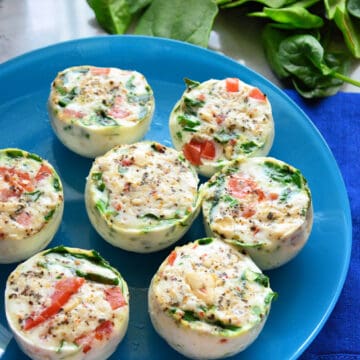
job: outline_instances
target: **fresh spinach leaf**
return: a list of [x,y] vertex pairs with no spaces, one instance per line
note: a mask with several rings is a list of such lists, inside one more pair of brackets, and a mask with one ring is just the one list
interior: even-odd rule
[[358,0],[348,0],[347,5],[347,11],[353,16],[360,19],[360,1]]
[[270,66],[277,76],[281,79],[288,77],[289,73],[286,71],[279,58],[279,44],[289,36],[286,32],[279,30],[275,29],[269,24],[265,26],[262,35],[262,39],[265,55]]
[[[285,6],[294,2],[296,0],[257,0],[256,2],[272,8],[279,8]],[[230,0],[217,0],[217,3],[222,7],[226,8],[230,8],[242,5],[253,0],[240,0],[236,1]]]
[[248,14],[250,16],[265,17],[277,22],[276,26],[279,27],[289,29],[309,29],[322,27],[324,23],[321,17],[318,16],[311,13],[306,9],[302,7],[297,7],[293,6],[291,7],[275,9],[265,7],[262,12],[255,12]]
[[87,0],[87,2],[94,12],[97,20],[104,30],[109,33],[116,34],[122,34],[126,31],[132,20],[132,16],[128,0]]
[[346,8],[345,2],[344,0],[341,4],[336,7],[334,15],[334,20],[337,26],[343,34],[344,40],[348,48],[354,57],[360,59],[360,23],[357,18],[352,20]]
[[218,12],[218,8],[216,4],[213,0],[153,0],[151,4],[139,21],[134,33],[153,36],[164,37],[185,41],[201,46],[206,47],[207,46],[213,22]]

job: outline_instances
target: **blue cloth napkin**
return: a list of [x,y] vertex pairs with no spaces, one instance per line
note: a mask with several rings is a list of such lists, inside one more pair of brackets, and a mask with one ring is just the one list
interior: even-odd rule
[[286,90],[287,94],[304,110],[322,134],[332,151],[342,173],[349,197],[352,215],[353,229],[353,238],[351,260],[348,274],[338,302],[325,325],[313,342],[300,358],[302,360],[360,360],[360,197],[358,193],[360,184],[360,94],[341,92],[328,98],[320,100],[303,100],[294,90]]

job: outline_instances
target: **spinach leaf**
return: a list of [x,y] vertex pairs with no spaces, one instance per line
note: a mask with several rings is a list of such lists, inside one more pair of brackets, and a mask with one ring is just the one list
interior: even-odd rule
[[274,9],[265,7],[262,12],[255,12],[248,14],[250,16],[265,17],[277,22],[276,26],[278,27],[290,29],[309,29],[322,27],[324,23],[321,17],[318,16],[311,13],[306,9],[302,7],[293,6],[291,7],[286,7],[278,9]]
[[352,54],[356,58],[360,58],[360,22],[356,19],[352,20],[349,14],[346,9],[345,0],[341,4],[336,7],[334,15],[334,20],[337,26],[343,34],[344,40],[348,48]]
[[295,35],[287,38],[280,43],[278,57],[278,65],[281,64],[288,73],[296,89],[305,97],[317,97],[328,96],[336,92],[343,83],[345,81],[360,87],[360,82],[349,78],[338,71],[345,71],[347,62],[346,57],[330,53],[326,53],[318,40],[311,35]]
[[171,38],[188,42],[205,47],[207,46],[214,19],[218,12],[218,8],[216,4],[213,0],[153,0],[151,4],[139,21],[134,33],[154,36]]
[[347,5],[347,11],[353,16],[360,19],[360,1],[358,0],[348,0]]
[[129,10],[131,14],[135,14],[137,13],[141,10],[145,8],[150,4],[152,0],[127,0],[129,8]]
[[132,19],[132,15],[130,11],[128,0],[87,0],[87,2],[94,12],[97,20],[104,30],[109,33],[118,34],[123,34],[127,29],[130,24]]
[[283,31],[275,29],[269,24],[265,26],[262,35],[262,39],[265,55],[270,66],[277,76],[281,79],[288,77],[289,73],[285,69],[279,58],[279,47],[280,43],[288,37],[288,34]]
[[[257,0],[256,2],[272,8],[279,8],[295,2],[295,0]],[[221,7],[228,8],[239,6],[251,1],[253,0],[240,0],[236,1],[230,0],[217,0],[217,2]]]

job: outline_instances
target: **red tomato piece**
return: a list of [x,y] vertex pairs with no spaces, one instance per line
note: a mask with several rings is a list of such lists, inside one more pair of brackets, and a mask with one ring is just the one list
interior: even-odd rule
[[35,177],[35,180],[38,181],[39,181],[47,177],[48,176],[52,175],[52,169],[47,166],[48,165],[42,164]]
[[123,158],[120,162],[121,165],[124,166],[131,166],[134,162],[133,160],[126,158],[124,160]]
[[110,109],[108,113],[111,117],[121,119],[125,118],[131,114],[131,112],[127,110],[121,109],[120,107],[116,106],[115,106],[111,109]]
[[33,316],[35,317],[30,316],[26,321],[25,319],[24,330],[28,330],[40,324],[48,319],[57,313],[66,303],[70,298],[74,294],[75,294],[85,281],[85,278],[75,277],[73,278],[64,278],[58,281],[55,285],[55,290],[51,297],[51,305],[43,310],[42,310],[40,314]]
[[71,109],[66,108],[63,110],[63,114],[69,117],[76,118],[82,118],[86,115],[80,111],[73,110]]
[[172,251],[168,257],[167,263],[172,266],[174,263],[176,259],[177,255],[176,251]]
[[107,321],[103,321],[95,330],[95,338],[98,340],[103,340],[104,337],[109,338],[113,330],[113,325],[111,321],[109,320],[105,320]]
[[28,212],[24,211],[23,211],[15,217],[16,222],[17,222],[25,227],[30,225],[31,223],[31,216]]
[[251,216],[255,215],[256,211],[252,208],[248,208],[244,210],[242,214],[243,217],[248,218],[253,217]]
[[207,141],[202,144],[201,157],[206,159],[213,160],[215,157],[216,151],[214,142],[210,141]]
[[0,175],[4,180],[6,182],[12,187],[13,187],[18,194],[19,197],[23,191],[27,191],[29,192],[34,191],[34,188],[31,177],[30,177],[29,173],[24,172],[17,170],[14,168],[0,167]]
[[253,180],[246,178],[234,176],[229,179],[228,184],[230,192],[235,197],[240,199],[252,194],[256,195],[258,197],[258,201],[261,201],[265,199],[265,195],[263,191],[257,187],[257,185]]
[[115,310],[126,305],[127,305],[127,303],[124,297],[120,288],[118,287],[111,287],[113,288],[106,289],[104,290],[105,296],[106,301],[108,301],[113,311],[114,310]]
[[91,74],[96,76],[97,75],[107,75],[109,74],[111,69],[109,68],[93,67],[91,67],[90,72],[91,70]]
[[238,92],[239,90],[239,79],[235,78],[228,78],[225,80],[226,84],[226,90],[229,92]]
[[249,96],[250,97],[261,101],[265,101],[266,97],[258,88],[254,88],[250,91]]
[[201,159],[201,144],[199,143],[196,144],[192,142],[188,143],[183,146],[183,152],[186,159],[192,164],[197,166],[202,164]]
[[279,196],[277,193],[270,193],[269,195],[269,199],[272,200],[277,200]]
[[82,349],[83,353],[86,353],[90,351],[92,347],[91,346],[91,345],[93,341],[93,335],[91,334],[85,334],[75,339],[75,344],[79,345],[77,346],[82,346]]

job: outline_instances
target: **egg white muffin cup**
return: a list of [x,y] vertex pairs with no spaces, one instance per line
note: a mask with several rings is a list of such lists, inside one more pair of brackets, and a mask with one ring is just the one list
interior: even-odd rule
[[[162,282],[163,280],[167,281],[172,275],[174,279],[174,292],[179,293],[177,287],[183,280],[189,292],[183,299],[187,299],[200,290],[200,296],[211,290],[196,289],[200,283],[211,288],[209,282],[201,278],[202,274],[195,269],[189,273],[185,271],[180,275],[167,272],[167,267],[182,267],[184,262],[188,262],[189,255],[186,248],[196,253],[198,246],[207,246],[212,242],[218,247],[216,251],[218,256],[223,249],[229,248],[233,255],[239,252],[236,248],[217,239],[204,238],[175,249],[161,265],[151,281],[148,293],[148,304],[149,314],[153,325],[158,334],[165,339],[168,344],[177,351],[190,358],[197,359],[216,359],[234,355],[246,349],[260,334],[268,317],[272,299],[277,295],[270,289],[267,277],[262,275],[260,270],[247,255],[241,254],[237,264],[240,268],[242,262],[244,272],[235,275],[240,279],[247,282],[252,289],[256,289],[252,294],[255,300],[258,318],[250,322],[246,322],[237,328],[235,324],[221,324],[221,320],[216,319],[216,309],[211,315],[213,304],[208,306],[208,310],[204,309],[200,298],[189,300],[189,305],[198,300],[194,312],[182,309],[186,305],[179,304],[180,311],[166,300],[173,296]],[[206,261],[210,264],[212,257],[209,251],[206,255],[193,255],[197,259],[192,263],[197,265],[201,262]],[[219,276],[221,267],[220,263],[214,268],[207,264],[207,270],[211,269],[206,276],[217,274]],[[238,315],[239,309],[235,308],[228,309],[227,316],[232,317],[231,313]],[[226,294],[227,290],[215,298],[215,305]],[[234,292],[233,296],[240,297],[241,285],[239,280],[239,293]],[[247,312],[253,312],[251,300]],[[232,275],[222,281],[233,281]],[[227,297],[225,302],[232,298]],[[176,251],[177,257],[173,259]],[[257,277],[262,278],[261,282]],[[228,260],[224,258],[224,263]],[[245,274],[249,274],[247,279]],[[224,272],[228,271],[224,268]]]
[[[121,146],[111,150],[101,158],[97,158],[87,178],[85,190],[85,199],[86,209],[91,223],[102,238],[111,244],[124,250],[141,253],[148,253],[158,251],[169,246],[178,240],[187,232],[200,211],[201,207],[202,196],[201,189],[196,189],[190,204],[190,210],[181,216],[169,219],[154,219],[152,224],[140,226],[133,226],[127,223],[120,223],[114,219],[109,211],[104,211],[99,204],[99,199],[102,195],[99,191],[99,183],[96,177],[101,159],[108,156],[118,148],[125,148],[125,146]],[[198,180],[197,174],[190,164],[184,159],[180,160],[185,164],[187,175],[191,177],[193,183],[197,184]],[[145,141],[140,143],[134,144],[131,146],[149,146],[152,144],[167,148],[155,142]],[[181,156],[174,149],[166,148],[175,154]],[[150,194],[142,194],[142,199],[147,199]],[[184,190],[177,187],[180,185],[174,185],[180,193]],[[126,205],[128,211],[132,211],[130,204]],[[148,206],[155,206],[156,201]],[[179,205],[183,199],[180,198],[178,200]],[[114,194],[114,190],[110,190],[110,194]],[[157,188],[162,187],[158,183]],[[149,171],[148,165],[145,170]],[[175,170],[175,166],[172,170]]]
[[[0,157],[3,158],[9,156],[9,171],[17,171],[24,174],[28,168],[29,174],[29,181],[35,182],[34,187],[30,193],[22,189],[20,195],[16,196],[11,196],[7,199],[0,200],[0,213],[2,217],[9,217],[4,221],[9,226],[16,223],[16,219],[22,212],[27,213],[33,211],[36,205],[42,201],[42,197],[50,195],[45,193],[53,193],[53,206],[50,210],[45,207],[38,213],[34,212],[29,224],[17,224],[18,229],[23,235],[15,236],[15,229],[11,229],[9,234],[6,226],[2,229],[0,239],[0,263],[11,263],[21,261],[42,250],[50,243],[60,226],[63,214],[64,205],[62,184],[60,178],[50,163],[36,155],[23,150],[13,148],[9,148],[0,150]],[[38,185],[34,179],[37,171],[41,171],[42,166],[52,172],[44,174],[45,182],[49,181],[54,183],[45,188],[41,185]],[[39,218],[40,225],[35,229],[31,222],[34,217]],[[6,181],[3,178],[4,184],[0,189],[5,192],[10,190],[4,187]],[[19,191],[19,185],[15,185],[15,191]],[[31,168],[36,168],[36,172],[33,174]],[[14,165],[16,160],[20,166]],[[11,176],[22,176],[15,174]]]
[[[239,159],[212,177],[203,188],[203,197],[202,209],[204,226],[207,235],[219,238],[243,249],[249,254],[260,269],[265,270],[276,268],[285,264],[297,256],[307,242],[311,233],[313,222],[313,207],[311,193],[306,180],[299,170],[278,159],[267,157],[259,157],[257,158]],[[273,197],[266,208],[267,216],[265,217],[263,212],[258,216],[255,209],[254,214],[249,213],[244,217],[237,215],[233,216],[235,224],[237,216],[243,219],[243,227],[239,232],[234,228],[229,231],[230,225],[224,220],[226,212],[231,213],[232,202],[237,201],[229,196],[229,191],[224,189],[220,182],[227,181],[241,171],[243,176],[247,177],[246,170],[241,170],[251,163],[262,165],[268,163],[270,168],[274,166],[286,169],[286,174],[279,173],[265,180],[264,188],[253,188],[255,197]],[[223,219],[218,218],[219,224],[215,223],[213,218],[214,210],[214,203],[220,200],[223,210]],[[271,185],[278,184],[282,176],[293,176],[297,185],[290,184],[293,180],[287,180],[272,189]],[[290,214],[291,209],[296,207],[296,196],[301,200],[304,207],[299,208],[297,212]],[[242,212],[246,214],[246,209],[249,204],[245,203],[238,199],[238,206],[246,208]],[[253,205],[260,204],[269,199],[254,201]],[[276,218],[280,218],[282,222],[276,223]],[[214,198],[215,191],[216,187],[218,191]],[[290,200],[285,199],[287,195]],[[294,217],[298,221],[293,221]],[[284,225],[283,230],[280,228]],[[291,200],[292,196],[295,200]]]
[[[191,147],[196,148],[209,142],[213,150],[204,154],[202,148],[199,159],[193,163],[199,174],[209,177],[229,164],[235,159],[243,156],[247,157],[266,156],[272,147],[275,132],[271,105],[267,97],[257,88],[238,79],[225,79],[221,80],[211,79],[200,83],[186,79],[186,89],[173,108],[169,120],[169,126],[172,143],[177,150],[183,151],[186,158],[186,153],[190,152],[188,159],[191,163]],[[237,91],[226,91],[226,84],[227,80],[236,80],[238,85]],[[260,95],[260,99],[250,95],[254,91]],[[253,120],[254,124],[249,125]],[[231,118],[228,123],[227,118]]]
[[[92,158],[103,154],[116,145],[133,143],[142,139],[148,130],[154,113],[155,104],[152,90],[143,75],[135,71],[130,71],[114,68],[101,68],[85,65],[67,68],[58,74],[52,84],[50,95],[48,101],[48,111],[52,127],[59,140],[69,149],[82,156]],[[96,75],[82,75],[89,77],[88,83],[82,84],[83,79],[80,75],[79,80],[73,80],[71,88],[65,84],[63,79],[67,76],[71,78],[68,74],[85,71],[94,71]],[[121,114],[126,114],[129,98],[136,99],[132,101],[132,105],[140,106],[137,110],[140,114],[131,114],[132,118],[130,122],[125,115],[124,120]],[[136,92],[140,87],[146,89],[146,94],[148,98],[144,101],[144,95]],[[98,116],[104,117],[103,123],[97,123],[91,119]],[[127,84],[133,77],[142,85]],[[116,102],[117,97],[122,99],[118,106]],[[120,113],[120,119],[115,116],[116,112]],[[146,109],[145,113],[142,113],[141,108]],[[96,81],[101,77],[103,81]],[[115,109],[112,115],[111,108]],[[98,91],[93,90],[94,85]],[[105,74],[100,73],[105,70]],[[74,109],[69,107],[74,106]]]
[[[129,291],[126,283],[117,270],[113,268],[103,259],[95,251],[60,246],[59,247],[43,251],[30,258],[25,262],[20,264],[9,276],[5,292],[5,305],[6,315],[8,323],[17,343],[24,353],[32,359],[39,360],[46,360],[50,359],[55,360],[65,359],[78,360],[86,360],[107,359],[114,352],[126,333],[128,327],[129,317]],[[12,304],[14,295],[13,294],[14,289],[11,283],[12,276],[19,276],[20,272],[28,271],[31,266],[44,263],[44,259],[43,255],[57,251],[65,255],[74,254],[80,259],[83,257],[93,258],[94,264],[103,261],[109,269],[111,268],[117,275],[121,282],[121,287],[124,298],[128,304],[112,312],[115,314],[112,316],[113,326],[111,336],[104,341],[92,343],[92,347],[85,351],[83,345],[62,341],[60,345],[48,344],[45,340],[41,338],[41,332],[36,333],[37,329],[24,330],[20,329],[19,321],[16,321],[18,314],[12,312],[17,309],[16,304]],[[60,311],[71,311],[74,306],[76,307],[78,303],[76,301],[69,309],[66,303]],[[29,294],[35,292],[30,283],[28,289]],[[35,331],[35,335],[28,334],[28,332]],[[55,321],[50,318],[46,322]],[[21,302],[19,302],[19,306],[21,310]],[[98,316],[103,316],[100,312]],[[86,322],[87,318],[82,320]],[[57,317],[56,313],[53,317]],[[35,275],[37,270],[34,270]],[[76,294],[71,295],[76,297]],[[83,274],[81,276],[87,276]]]

